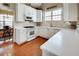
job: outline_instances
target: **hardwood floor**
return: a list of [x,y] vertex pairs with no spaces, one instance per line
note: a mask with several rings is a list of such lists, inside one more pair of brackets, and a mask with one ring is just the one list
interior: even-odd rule
[[[2,49],[2,51],[0,51],[0,55],[6,55],[9,56],[9,55],[12,55],[12,56],[41,56],[42,54],[41,50],[40,50],[40,46],[47,41],[47,39],[41,37],[37,37],[36,39],[33,40],[22,44],[22,45],[17,45],[16,43],[11,43],[11,42],[5,43],[1,45],[2,47],[0,49]],[[2,52],[3,51],[3,52]]]

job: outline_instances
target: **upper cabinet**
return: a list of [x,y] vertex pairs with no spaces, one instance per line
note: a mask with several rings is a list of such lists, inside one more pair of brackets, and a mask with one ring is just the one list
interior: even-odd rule
[[25,9],[24,13],[26,17],[29,16],[27,17],[32,17],[32,7],[25,5]]
[[63,17],[64,21],[77,21],[78,19],[78,8],[77,3],[64,3],[63,6]]
[[24,22],[24,12],[25,8],[23,7],[26,5],[22,4],[16,4],[16,21],[23,22]]
[[42,22],[42,10],[37,10],[37,22]]
[[29,20],[36,21],[36,17],[37,13],[36,15],[36,9],[33,8],[24,4],[16,4],[16,21],[20,22],[24,22]]
[[31,9],[32,13],[32,18],[33,22],[37,21],[37,10],[33,8]]
[[40,10],[32,9],[33,17],[33,21],[36,22],[42,22],[42,10]]
[[42,10],[37,10],[31,7],[24,4],[16,4],[16,21],[23,22],[30,20],[32,20],[34,22],[42,22]]

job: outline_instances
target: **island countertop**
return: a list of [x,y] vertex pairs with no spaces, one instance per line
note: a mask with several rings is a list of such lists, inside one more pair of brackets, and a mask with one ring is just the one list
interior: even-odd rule
[[45,50],[55,54],[59,56],[79,56],[79,34],[76,30],[68,29],[63,29],[61,30],[53,36],[46,42],[42,45],[41,46],[40,48],[43,50]]

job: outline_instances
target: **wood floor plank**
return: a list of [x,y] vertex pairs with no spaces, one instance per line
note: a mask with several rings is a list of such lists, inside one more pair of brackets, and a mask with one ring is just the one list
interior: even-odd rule
[[[20,56],[41,56],[42,54],[41,49],[40,51],[40,46],[47,41],[46,39],[41,37],[37,37],[37,38],[32,40],[32,41],[27,42],[21,45],[17,45],[16,43],[8,44],[7,43],[3,45],[5,45],[5,47],[9,47],[11,48],[7,49],[4,53],[1,54],[7,55]],[[10,46],[11,46],[12,47],[10,47]]]

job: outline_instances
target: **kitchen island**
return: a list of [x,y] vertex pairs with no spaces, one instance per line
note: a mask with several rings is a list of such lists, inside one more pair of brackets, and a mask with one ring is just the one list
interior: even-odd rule
[[76,30],[70,29],[63,29],[61,30],[53,36],[46,42],[42,45],[41,44],[40,48],[42,51],[42,55],[45,56],[56,56],[54,55],[59,56],[79,56],[79,34]]

